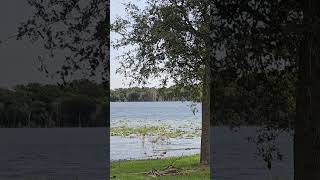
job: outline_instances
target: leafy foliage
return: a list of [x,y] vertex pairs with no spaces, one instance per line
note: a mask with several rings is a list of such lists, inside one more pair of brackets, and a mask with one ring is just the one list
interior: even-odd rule
[[[65,1],[55,0],[28,0],[28,3],[34,11],[32,16],[25,22],[22,22],[18,28],[17,39],[27,39],[34,43],[41,42],[44,48],[49,52],[47,57],[40,56],[38,57],[41,64],[40,69],[49,75],[51,73],[47,67],[45,62],[47,58],[52,58],[63,53],[64,59],[60,69],[56,71],[65,82],[65,76],[69,76],[78,71],[85,73],[85,75],[96,76],[97,72],[102,75],[101,77],[103,81],[108,82],[109,80],[109,60],[108,56],[109,44],[109,0],[92,0],[88,1],[78,0]],[[86,74],[89,70],[90,74]]]
[[[204,73],[204,59],[207,53],[205,47],[203,36],[199,35],[191,24],[194,24],[205,33],[206,27],[206,23],[203,18],[192,9],[188,10],[176,6],[176,4],[165,1],[148,1],[149,5],[143,11],[133,4],[127,4],[129,19],[118,18],[112,25],[112,29],[122,36],[113,44],[115,48],[127,46],[132,46],[121,58],[122,66],[119,71],[132,79],[139,84],[144,84],[153,77],[161,80],[163,86],[166,86],[169,80],[173,81],[175,85],[187,88],[195,94],[199,95]],[[185,15],[192,12],[198,16],[194,18],[193,22],[190,24],[188,23],[189,19],[185,19]],[[196,6],[200,8],[205,6]]]

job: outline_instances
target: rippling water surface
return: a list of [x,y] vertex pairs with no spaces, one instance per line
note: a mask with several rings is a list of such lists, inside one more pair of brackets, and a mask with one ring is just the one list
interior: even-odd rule
[[108,148],[107,143],[106,128],[53,128],[48,129],[26,128],[16,129],[0,129],[0,140],[1,144],[0,153],[0,179],[3,180],[25,180],[32,177],[37,178],[44,178],[53,177],[53,180],[72,180],[78,178],[78,180],[97,180],[106,179],[107,175],[107,156]]
[[127,123],[130,127],[145,125],[151,125],[164,124],[176,127],[188,126],[189,127],[197,127],[201,126],[201,104],[199,103],[195,104],[191,102],[111,102],[111,127],[115,127]]
[[[173,129],[178,129],[187,131],[201,128],[201,104],[195,104],[191,102],[116,102],[111,104],[111,128],[125,125],[132,128],[142,126],[157,126],[166,125]],[[196,154],[200,153],[200,137],[182,138],[172,138],[156,143],[152,143],[152,137],[147,137],[143,139],[138,137],[128,138],[130,137],[111,136],[111,160],[136,159],[144,159],[164,157],[188,155]]]

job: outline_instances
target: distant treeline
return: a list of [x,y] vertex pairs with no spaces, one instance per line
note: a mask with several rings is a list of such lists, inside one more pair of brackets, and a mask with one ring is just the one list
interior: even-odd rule
[[[278,72],[282,74],[269,73],[266,77],[263,73],[253,73],[249,75],[240,77],[234,76],[234,78],[226,79],[217,79],[215,83],[216,85],[214,90],[215,100],[213,103],[215,111],[214,116],[216,125],[228,125],[236,127],[240,125],[265,125],[271,122],[277,125],[277,128],[288,128],[292,127],[293,121],[295,114],[295,75],[288,72]],[[203,98],[201,87],[199,84],[199,86],[190,88],[189,87],[173,86],[166,88],[140,88],[136,87],[130,88],[122,88],[111,90],[110,100],[114,102],[147,101],[179,101],[183,100],[188,101],[196,101],[200,102]],[[228,74],[226,77],[230,77]]]
[[147,87],[141,88],[137,87],[127,88],[120,88],[112,90],[111,89],[110,96],[110,101],[113,102],[132,102],[153,101],[189,101],[194,100],[194,98],[190,96],[181,89],[181,90],[177,91],[177,88],[173,86],[166,88],[145,88]]
[[87,80],[76,80],[64,85],[44,85],[37,83],[32,83],[25,85],[18,85],[11,89],[0,88],[0,127],[78,127],[105,126],[107,123],[106,111],[107,109],[106,104],[107,100],[107,91],[105,91],[103,85]]

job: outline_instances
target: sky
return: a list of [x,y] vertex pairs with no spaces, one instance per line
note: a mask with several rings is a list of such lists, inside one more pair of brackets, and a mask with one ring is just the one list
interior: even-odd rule
[[[41,73],[37,70],[38,65],[36,60],[38,55],[43,52],[40,48],[25,41],[10,40],[10,41],[4,44],[0,44],[0,87],[7,87],[15,85],[32,81],[46,82],[49,79],[46,79],[45,75]],[[0,32],[0,39],[5,39],[15,33],[20,22],[24,21],[32,12],[25,0],[2,0],[0,8],[0,21],[1,25]]]
[[[120,65],[119,60],[117,57],[123,54],[126,48],[127,49],[131,47],[126,47],[122,49],[113,49],[111,46],[110,56],[111,60],[110,61],[111,64],[110,69],[110,88],[112,89],[129,87],[129,83],[132,79],[128,79],[121,74],[117,73],[116,72]],[[127,15],[125,9],[124,3],[128,3],[128,2],[132,3],[136,5],[141,9],[145,8],[147,4],[147,0],[112,0],[110,1],[111,11],[111,24],[118,17],[126,17]],[[150,87],[159,87],[161,83],[156,79],[149,79],[146,85],[143,86]],[[111,42],[116,39],[120,37],[116,35],[117,34],[111,32]],[[173,84],[171,80],[169,80],[168,84],[169,86]]]
[[[111,47],[110,52],[110,80],[110,87],[111,89],[129,87],[129,85],[130,79],[127,79],[122,75],[116,72],[120,65],[119,61],[117,57],[124,53],[123,49],[116,50]],[[134,2],[137,6],[142,7],[146,4],[144,0],[111,0],[110,3],[110,14],[111,24],[118,17],[124,17],[126,16],[125,7],[122,3]],[[114,33],[111,33],[111,41],[115,40],[118,36]]]
[[[26,21],[34,13],[26,0],[2,0],[0,8],[0,21],[1,25],[0,32],[0,40],[5,43],[0,44],[0,88],[5,88],[12,87],[19,84],[25,84],[35,82],[45,84],[49,84],[61,82],[59,76],[54,77],[48,76],[43,72],[39,71],[40,64],[38,58],[40,56],[45,57],[49,54],[44,49],[41,42],[38,42],[34,44],[27,40],[17,40],[13,38],[7,41],[8,37],[17,34],[17,29],[21,23]],[[46,61],[49,71],[54,72],[59,70],[64,59],[64,55],[63,52],[55,53],[56,57]],[[79,78],[79,75],[76,75],[71,78]]]
[[[32,44],[26,40],[19,41],[12,39],[6,43],[0,45],[0,87],[11,87],[18,84],[25,84],[31,82],[50,83],[54,83],[58,81],[58,79],[47,78],[44,73],[40,72],[38,69],[39,65],[38,58],[39,55],[45,55],[45,52],[40,44]],[[2,25],[0,29],[0,40],[3,40],[17,32],[17,28],[21,22],[24,22],[32,14],[32,10],[27,3],[27,0],[2,0],[0,8],[0,22]],[[119,68],[119,63],[116,57],[122,54],[124,50],[116,50],[111,47],[110,58],[110,83],[111,89],[126,87],[128,87],[129,80],[122,75],[116,73],[116,69]],[[142,8],[146,5],[145,0],[110,0],[111,23],[118,16],[122,17],[126,16],[125,9],[123,3],[132,2]],[[53,70],[59,67],[58,63],[51,63],[50,65]],[[116,35],[111,32],[111,41],[115,39]],[[150,86],[156,86],[157,83],[150,82]],[[52,62],[57,61],[54,58]]]

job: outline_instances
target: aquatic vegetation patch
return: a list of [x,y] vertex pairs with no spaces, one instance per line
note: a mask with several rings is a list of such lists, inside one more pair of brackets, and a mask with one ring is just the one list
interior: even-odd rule
[[144,138],[150,136],[168,138],[172,138],[195,137],[199,137],[201,134],[201,129],[197,128],[193,128],[189,130],[185,130],[177,128],[172,128],[171,126],[167,125],[148,126],[132,127],[131,127],[126,124],[120,126],[111,128],[111,136],[133,137],[135,137]]

